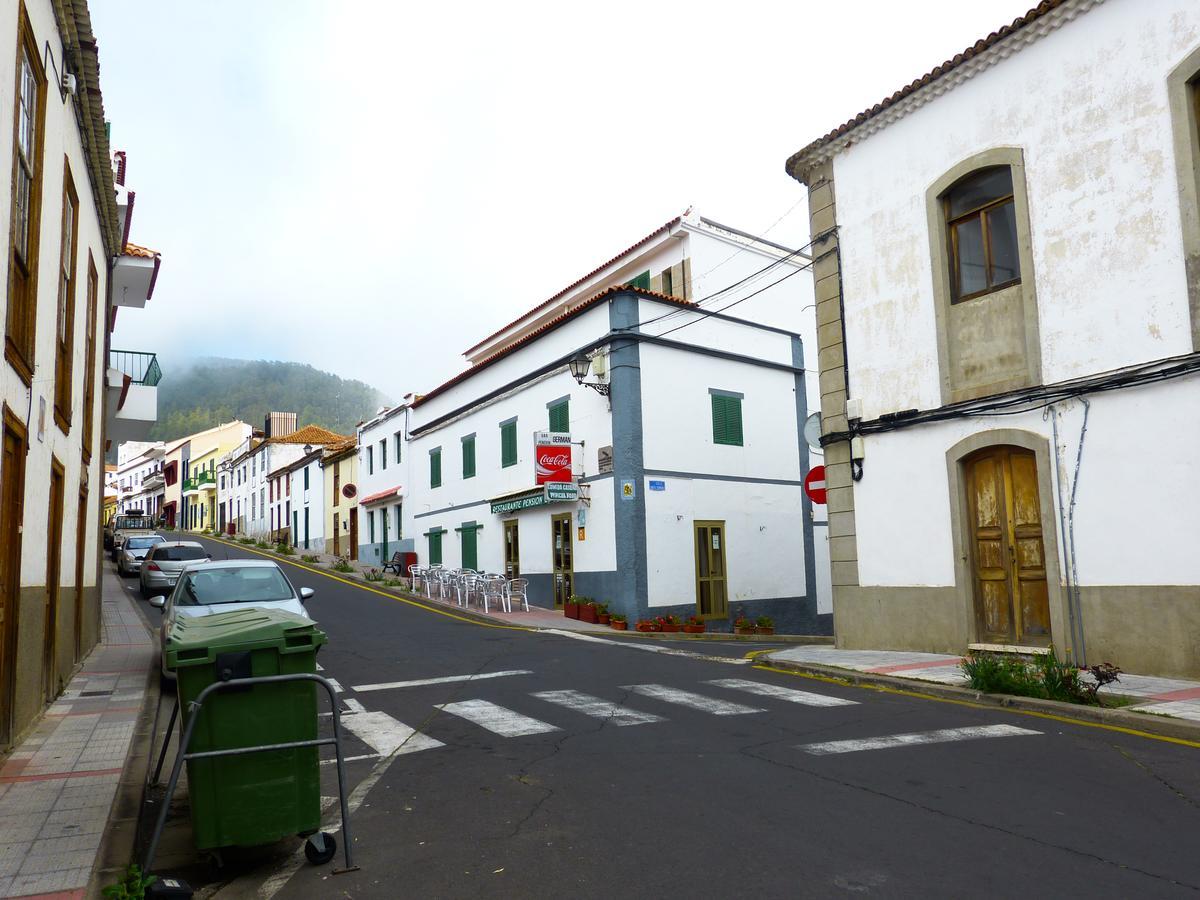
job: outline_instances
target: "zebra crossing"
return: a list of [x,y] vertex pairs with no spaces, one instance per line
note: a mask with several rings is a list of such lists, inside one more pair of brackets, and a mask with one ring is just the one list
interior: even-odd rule
[[[621,685],[627,698],[617,702],[572,689],[532,691],[525,695],[535,703],[517,710],[479,697],[434,705],[430,708],[492,735],[512,739],[562,732],[571,728],[571,714],[581,715],[620,728],[668,723],[667,707],[720,717],[762,715],[769,711],[766,707],[738,701],[749,697],[819,709],[859,705],[857,701],[744,678],[719,678],[702,682],[693,690],[655,683]],[[373,751],[350,759],[369,759],[442,748],[447,744],[382,712],[366,710],[358,700],[343,698],[346,711],[340,715],[343,728]],[[814,757],[961,740],[1038,735],[1038,731],[1006,725],[998,725],[876,736],[867,738],[796,745],[796,749]],[[500,673],[387,683],[398,688],[530,674],[526,669]],[[568,713],[568,719],[545,720],[554,718],[553,708]],[[382,690],[384,685],[363,685],[368,690]],[[627,699],[648,708],[628,706]],[[730,693],[739,694],[738,700],[730,699]]]

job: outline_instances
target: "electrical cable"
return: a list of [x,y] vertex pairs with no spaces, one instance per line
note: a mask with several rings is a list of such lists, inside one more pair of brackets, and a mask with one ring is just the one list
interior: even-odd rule
[[[697,309],[683,311],[699,313],[703,317],[721,313],[772,288],[794,276],[811,268],[811,263],[797,268],[781,278],[749,294],[722,307],[718,310]],[[702,319],[696,318],[659,333],[656,337],[662,337],[694,324]]]

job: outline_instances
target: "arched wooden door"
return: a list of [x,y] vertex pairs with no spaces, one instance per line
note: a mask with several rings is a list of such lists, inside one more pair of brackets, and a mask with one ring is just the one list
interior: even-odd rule
[[977,632],[981,641],[1028,646],[1044,646],[1050,642],[1050,621],[1040,497],[1035,453],[1017,447],[999,446],[982,450],[967,459],[965,466]]

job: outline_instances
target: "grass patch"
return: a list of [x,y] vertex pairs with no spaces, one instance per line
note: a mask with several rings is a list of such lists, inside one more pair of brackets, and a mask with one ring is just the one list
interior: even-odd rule
[[237,538],[238,543],[245,545],[249,545],[254,543],[254,539],[244,536]]
[[301,556],[301,560],[307,563],[319,563],[319,557],[313,554],[304,554]]
[[332,566],[332,570],[343,573],[352,573],[356,569],[345,560],[340,559]]
[[281,542],[275,546],[275,552],[282,555],[289,556],[294,555],[294,551],[290,545]]
[[383,581],[384,577],[382,573],[379,569],[369,569],[364,572],[364,577],[367,582],[377,583]]
[[382,585],[389,587],[401,587],[406,586],[405,582],[395,578],[382,578]]
[[[1053,700],[1061,702],[1090,705],[1117,706],[1127,705],[1111,694],[1102,698],[1097,694],[1103,686],[1119,680],[1120,669],[1106,662],[1083,670],[1058,658],[1052,646],[1049,653],[1038,655],[1031,659],[1015,655],[986,653],[971,654],[959,662],[971,688],[984,692]],[[1087,681],[1081,677],[1081,671],[1089,671],[1095,680]]]
[[254,542],[255,546],[260,549],[270,549],[270,545],[266,542],[260,539]]

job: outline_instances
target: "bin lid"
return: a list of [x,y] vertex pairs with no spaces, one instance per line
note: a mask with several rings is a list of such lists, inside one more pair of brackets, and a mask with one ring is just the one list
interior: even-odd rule
[[250,608],[197,617],[180,617],[173,623],[164,649],[167,667],[173,668],[214,663],[217,654],[263,648],[274,648],[281,654],[312,652],[327,641],[327,636],[311,620],[283,610],[268,608]]

